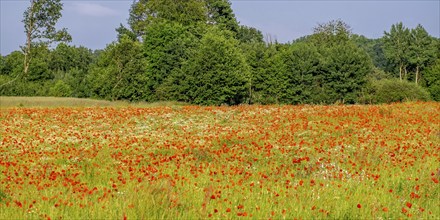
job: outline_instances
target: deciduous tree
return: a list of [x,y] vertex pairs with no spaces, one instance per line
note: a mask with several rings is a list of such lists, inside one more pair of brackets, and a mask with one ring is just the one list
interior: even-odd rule
[[440,101],[440,58],[438,58],[436,62],[432,65],[426,69],[425,76],[426,85],[427,89],[430,93],[433,100],[438,101]]
[[63,4],[62,5],[61,0],[30,0],[30,5],[24,13],[24,17],[23,21],[25,29],[26,37],[26,44],[23,49],[25,57],[24,60],[24,71],[25,75],[27,74],[29,69],[29,65],[32,59],[32,49],[33,43],[37,40],[41,43],[50,43],[56,41],[63,41],[67,42],[71,41],[71,36],[67,33],[67,29],[64,28],[60,30],[56,30],[56,23],[62,16],[61,12]]
[[145,99],[145,91],[146,79],[144,67],[146,65],[141,42],[131,40],[128,36],[124,35],[118,42],[111,44],[102,52],[100,54],[95,64],[90,69],[88,76],[88,82],[92,95],[95,96],[111,100],[126,100],[135,101]]
[[239,31],[239,25],[231,6],[231,2],[228,0],[204,0],[206,3],[207,8],[208,12],[208,21],[212,24],[214,24],[220,27],[233,32],[234,33],[238,33]]
[[384,43],[384,53],[386,58],[392,63],[398,67],[399,71],[399,77],[401,81],[406,78],[409,55],[410,43],[410,38],[411,34],[409,29],[404,26],[402,22],[392,25],[390,32],[384,32],[385,36],[383,37]]
[[140,38],[146,34],[146,30],[151,23],[156,20],[166,20],[179,23],[185,25],[192,25],[199,22],[206,23],[207,19],[207,13],[204,0],[178,0],[180,1],[172,0],[136,0],[131,7],[128,22],[133,32]]
[[409,62],[415,66],[415,82],[417,85],[421,77],[421,71],[434,61],[436,57],[436,49],[438,50],[435,45],[433,39],[429,35],[425,29],[419,24],[417,27],[411,30],[411,38],[409,49]]
[[192,83],[188,91],[192,103],[205,105],[238,104],[245,102],[249,94],[249,82],[250,78],[249,71],[245,57],[239,49],[239,42],[232,37],[232,33],[228,31],[222,30],[216,27],[211,27],[203,37],[200,43],[196,49],[194,55],[189,59],[184,68],[188,76],[187,80]]

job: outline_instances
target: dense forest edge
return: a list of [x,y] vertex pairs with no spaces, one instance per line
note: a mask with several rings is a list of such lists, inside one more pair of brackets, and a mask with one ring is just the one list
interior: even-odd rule
[[236,19],[229,0],[135,0],[129,11],[128,27],[121,24],[114,32],[118,39],[101,50],[92,50],[82,46],[69,46],[72,39],[66,28],[57,30],[55,26],[62,13],[62,4],[60,0],[30,0],[30,5],[22,16],[27,40],[21,50],[0,56],[0,96],[46,96],[103,99],[114,101],[118,100],[134,102],[179,102],[202,105],[273,104],[332,104],[336,103],[355,104],[371,104],[397,102],[411,100],[440,101],[440,39],[429,35],[422,25],[409,29],[402,22],[392,25],[379,39],[370,39],[352,32],[350,26],[340,19],[316,25],[312,34],[286,43],[280,43],[255,28],[242,25]]

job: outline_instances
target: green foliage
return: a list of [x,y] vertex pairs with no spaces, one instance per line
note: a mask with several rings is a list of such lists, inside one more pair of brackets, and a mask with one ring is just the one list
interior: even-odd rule
[[1,72],[0,73],[2,75],[7,75],[13,77],[15,77],[23,72],[23,62],[24,56],[22,52],[18,51],[13,51],[8,55],[3,58],[3,68]]
[[263,43],[264,41],[262,32],[255,28],[242,25],[240,25],[238,30],[237,37],[236,37],[240,42],[245,43],[249,43],[247,44],[254,43]]
[[136,41],[138,38],[135,32],[131,30],[130,30],[121,24],[120,25],[117,29],[116,27],[116,32],[118,33],[117,37],[118,41],[120,41],[124,35],[133,41]]
[[179,23],[183,25],[190,25],[195,24],[200,22],[205,24],[206,20],[206,14],[207,12],[203,0],[182,0],[178,1],[172,0],[149,0],[148,2],[150,10],[153,13],[149,16],[158,19],[162,19]]
[[382,39],[369,39],[364,36],[355,34],[351,34],[350,38],[356,45],[364,50],[370,57],[373,62],[374,66],[383,70],[390,70],[390,68],[386,58],[385,57],[383,49],[383,43]]
[[63,4],[62,5],[61,0],[30,0],[31,4],[24,13],[24,17],[23,21],[26,32],[31,41],[35,39],[39,39],[41,41],[45,40],[52,41],[71,41],[71,36],[68,34],[66,29],[56,30],[56,23],[62,16],[61,12]]
[[4,75],[6,63],[5,61],[5,57],[0,54],[0,74],[3,75]]
[[326,23],[321,23],[317,25],[314,29],[314,37],[312,37],[319,40],[317,41],[329,42],[333,42],[337,43],[335,39],[343,42],[348,40],[350,38],[351,32],[351,27],[347,24],[341,20],[340,19],[338,20],[333,20]]
[[199,41],[197,35],[201,34],[201,28],[197,27],[185,26],[177,22],[165,21],[152,23],[147,29],[147,36],[144,40],[144,49],[146,56],[147,63],[146,68],[146,75],[148,78],[146,85],[148,93],[146,97],[146,101],[162,101],[166,100],[183,101],[187,101],[188,97],[184,93],[188,86],[188,83],[182,79],[186,75],[182,71],[182,65],[188,60]]
[[139,0],[137,1],[133,1],[133,3],[130,8],[129,13],[128,23],[132,32],[138,37],[136,38],[140,38],[145,34],[144,30],[148,23],[147,17],[148,18],[149,9],[147,8],[147,4],[148,0]]
[[[24,67],[23,71],[26,78],[31,64],[34,60],[34,47],[36,46],[41,47],[41,45],[47,45],[56,41],[62,41],[67,42],[71,41],[71,36],[68,34],[66,29],[56,30],[56,23],[61,17],[62,4],[60,0],[30,0],[31,5],[26,10],[23,15],[25,19],[21,20],[24,24],[26,36],[26,44],[23,48],[24,54]],[[31,76],[31,78],[35,78],[35,76]]]
[[351,33],[351,28],[340,19],[317,25],[312,35],[302,37],[290,43],[264,42],[262,32],[252,27],[242,26],[237,22],[229,0],[135,0],[130,10],[129,28],[120,25],[117,29],[117,42],[111,43],[103,50],[92,51],[84,47],[74,47],[61,42],[55,49],[49,49],[50,42],[62,40],[67,41],[71,38],[64,29],[57,31],[54,26],[61,15],[62,3],[58,0],[31,0],[31,5],[23,15],[28,40],[22,52],[16,51],[6,56],[2,56],[0,62],[0,95],[55,96],[92,97],[113,100],[148,101],[175,101],[206,105],[232,105],[244,103],[277,104],[301,104],[318,103],[322,104],[345,103],[369,103],[388,102],[417,99],[426,100],[426,91],[406,82],[396,83],[392,77],[398,77],[402,80],[410,80],[425,86],[434,100],[440,100],[439,64],[433,61],[440,58],[440,40],[430,36],[421,25],[411,30],[399,23],[392,26],[390,32],[380,39],[371,39]]
[[227,31],[223,31],[214,27],[208,29],[207,33],[203,36],[200,43],[196,49],[193,56],[191,57],[183,68],[188,75],[186,79],[190,84],[188,93],[191,103],[204,105],[239,104],[245,102],[248,96],[250,76],[248,67],[245,59],[238,47],[239,42],[231,37],[231,33]]
[[291,45],[287,50],[281,53],[281,57],[283,64],[282,72],[285,73],[280,77],[280,81],[277,83],[282,86],[279,90],[280,102],[292,104],[309,103],[315,98],[315,96],[323,92],[320,84],[321,82],[319,72],[322,65],[321,61],[324,60],[317,47],[308,43],[297,43]]
[[399,70],[399,75],[398,75],[401,80],[406,78],[406,69],[408,65],[410,41],[411,34],[409,29],[404,26],[402,22],[392,25],[390,32],[384,32],[385,36],[383,37],[384,45],[384,52],[385,56],[389,61],[391,63]]
[[95,64],[93,64],[87,77],[87,81],[89,85],[91,96],[95,96],[111,100],[129,100],[131,101],[142,100],[146,94],[145,89],[146,79],[144,72],[145,61],[142,49],[142,43],[135,41],[124,35],[119,42],[111,44],[100,54]]
[[282,50],[276,45],[271,45],[267,46],[262,43],[242,43],[241,48],[244,53],[248,65],[249,65],[251,72],[251,78],[250,82],[251,86],[250,103],[271,104],[278,103],[279,86],[282,73],[281,69],[282,63],[279,57],[279,50]]
[[327,97],[324,102],[327,103],[332,103],[338,101],[350,103],[354,103],[356,100],[359,92],[366,82],[366,76],[371,72],[373,67],[370,59],[365,52],[355,46],[350,41],[345,44],[340,44],[321,53],[324,58],[323,68],[321,69],[324,83],[322,88],[327,88],[322,91]]
[[13,82],[15,83],[7,83],[12,81],[16,78],[10,76],[4,75],[0,75],[0,85],[5,85],[1,87],[0,88],[0,96],[43,96],[49,94],[47,93],[47,89],[45,86],[46,82],[28,81],[27,81],[23,79],[18,79]]
[[93,55],[91,50],[81,46],[79,47],[74,46],[70,46],[64,43],[60,43],[53,51],[51,51],[49,59],[49,63],[51,70],[56,71],[60,71],[67,72],[73,69],[78,69],[87,72],[88,69],[93,60]]
[[[33,56],[32,57],[32,61],[29,66],[28,73],[29,74],[25,75],[24,79],[30,81],[39,81],[41,82],[53,79],[53,75],[51,71],[50,70],[50,62],[49,64],[50,56],[50,52],[46,44],[39,44],[39,45],[35,45],[32,49]],[[19,65],[22,65],[22,60],[19,61],[21,61]]]
[[431,98],[436,101],[440,101],[440,58],[438,59],[437,59],[436,63],[426,70],[425,75],[426,86],[431,95]]
[[267,45],[266,47],[256,45],[243,47],[247,53],[247,59],[252,71],[252,85],[251,98],[253,102],[265,104],[272,103],[298,104],[307,103],[320,103],[331,104],[336,102],[355,103],[359,94],[366,82],[367,75],[373,71],[373,66],[370,58],[366,52],[355,44],[350,38],[350,31],[348,25],[339,21],[333,21],[326,24],[321,24],[315,30],[315,34],[304,38],[293,43],[284,45],[276,44]]
[[420,24],[416,28],[411,30],[411,40],[409,50],[409,57],[408,59],[409,63],[413,65],[415,69],[414,80],[417,85],[420,80],[422,71],[430,64],[434,61],[436,57],[436,53],[438,53],[438,49],[434,43],[435,43],[424,28]]
[[418,100],[422,101],[426,101],[430,100],[429,93],[422,87],[410,82],[403,80],[395,79],[373,80],[371,81],[364,91],[364,96],[360,100],[364,103],[374,104],[379,103],[388,103],[408,101],[414,101]]
[[76,68],[72,68],[74,69],[71,69],[65,73],[64,77],[60,78],[67,83],[72,90],[71,96],[73,97],[84,98],[89,97],[91,96],[88,85],[87,84],[87,71]]
[[50,58],[49,63],[51,72],[56,80],[61,80],[68,84],[71,89],[71,96],[76,97],[88,97],[88,93],[85,79],[90,66],[94,60],[94,56],[91,50],[81,46],[81,47],[70,46],[63,43],[61,43],[52,51],[49,56]]
[[58,80],[49,90],[49,94],[50,96],[61,97],[67,97],[71,96],[72,92],[72,90],[68,84],[61,80]]
[[[373,71],[372,61],[366,52],[357,46],[350,38],[349,26],[339,21],[333,21],[326,24],[322,24],[315,29],[315,33],[309,39],[304,42],[310,46],[301,49],[298,51],[316,50],[312,55],[298,55],[299,59],[304,56],[312,60],[302,67],[296,68],[302,73],[301,78],[309,83],[313,82],[310,87],[311,91],[308,95],[310,96],[310,101],[314,103],[324,103],[329,104],[337,102],[350,103],[355,103],[360,92],[366,81],[366,76]],[[301,92],[307,88],[298,88],[296,93]],[[301,61],[296,61],[293,63],[298,63]],[[297,79],[295,81],[302,82]],[[306,74],[304,79],[304,72]]]
[[207,9],[208,11],[208,21],[212,24],[214,24],[222,29],[227,30],[228,30],[234,33],[238,33],[239,31],[239,26],[238,22],[235,17],[235,15],[231,7],[231,2],[228,0],[205,0]]
[[152,23],[159,21],[167,21],[176,22],[183,25],[193,25],[199,23],[206,23],[207,19],[207,13],[204,1],[200,0],[182,0],[178,1],[172,0],[135,0],[130,9],[130,14],[128,22],[133,32],[140,38],[147,34],[147,30]]

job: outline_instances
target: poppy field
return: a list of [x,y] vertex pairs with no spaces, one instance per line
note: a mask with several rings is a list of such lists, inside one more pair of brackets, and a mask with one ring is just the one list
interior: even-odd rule
[[9,107],[0,110],[0,219],[212,219],[252,218],[275,219],[299,219],[344,218],[348,219],[423,218],[440,219],[440,102],[412,102],[386,105],[318,106],[311,105],[291,106],[266,106],[202,107],[198,106],[114,107],[63,107],[43,108]]

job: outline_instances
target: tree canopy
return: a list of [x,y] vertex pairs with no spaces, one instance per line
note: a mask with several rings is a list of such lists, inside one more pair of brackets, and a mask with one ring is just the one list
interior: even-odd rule
[[[313,34],[284,43],[265,41],[262,32],[256,28],[242,25],[237,21],[229,0],[135,0],[131,6],[126,27],[122,24],[115,28],[116,39],[101,50],[93,51],[82,46],[72,46],[68,44],[71,39],[65,28],[57,30],[56,25],[61,16],[62,4],[60,0],[31,0],[30,5],[23,14],[27,40],[22,51],[16,51],[0,57],[0,95],[40,95],[102,98],[112,100],[145,101],[178,101],[203,105],[272,104],[299,104],[370,103],[432,98],[439,101],[440,87],[440,39],[433,37],[420,25],[412,29],[405,27],[401,22],[393,25],[381,38],[371,39],[355,34],[349,25],[340,19],[318,24],[313,30]],[[50,44],[55,41],[62,42],[55,46]]]

